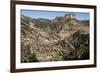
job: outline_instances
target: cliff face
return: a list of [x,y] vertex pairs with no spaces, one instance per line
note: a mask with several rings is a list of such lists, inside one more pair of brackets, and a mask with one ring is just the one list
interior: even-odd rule
[[85,22],[86,21],[80,21],[75,18],[75,15],[71,14],[73,15],[66,15],[61,17],[57,17],[53,20],[43,19],[44,18],[36,19],[35,19],[28,17],[22,15],[21,18],[21,62],[37,62],[52,61],[56,61],[73,60],[78,60],[89,59],[89,21]]

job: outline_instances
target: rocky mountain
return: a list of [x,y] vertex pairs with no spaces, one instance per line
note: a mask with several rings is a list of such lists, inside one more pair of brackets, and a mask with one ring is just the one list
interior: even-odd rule
[[55,61],[73,60],[80,60],[89,59],[89,20],[77,20],[74,14],[67,14],[64,16],[60,17],[56,17],[56,18],[52,20],[41,18],[36,18],[38,19],[28,17],[23,15],[21,15],[21,61],[22,63],[27,62],[38,62]]

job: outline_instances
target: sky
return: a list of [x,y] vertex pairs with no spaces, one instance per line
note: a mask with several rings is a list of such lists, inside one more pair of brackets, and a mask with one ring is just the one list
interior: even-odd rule
[[80,20],[89,20],[90,16],[89,13],[77,12],[70,12],[62,11],[64,12],[60,11],[49,11],[35,10],[21,10],[21,15],[27,16],[33,18],[43,18],[52,20],[53,19],[56,17],[64,16],[66,14],[75,14],[77,19]]

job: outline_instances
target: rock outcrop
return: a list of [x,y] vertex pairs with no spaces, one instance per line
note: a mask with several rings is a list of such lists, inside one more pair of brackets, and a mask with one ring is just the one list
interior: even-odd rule
[[61,17],[57,17],[53,20],[43,19],[33,19],[29,17],[23,16],[22,14],[21,19],[21,62],[38,62],[55,61],[73,60],[76,60],[89,59],[89,24],[88,23],[84,21],[84,24],[83,22],[76,19],[74,14],[69,14]]

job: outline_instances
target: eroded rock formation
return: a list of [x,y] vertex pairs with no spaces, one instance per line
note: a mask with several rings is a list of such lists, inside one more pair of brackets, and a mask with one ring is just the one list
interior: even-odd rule
[[74,14],[69,15],[71,14],[60,17],[56,17],[54,20],[42,19],[33,19],[29,17],[23,16],[22,14],[21,19],[21,62],[38,62],[53,61],[57,61],[72,60],[76,60],[89,59],[89,22],[86,24],[82,22],[84,21],[80,21],[76,19]]

